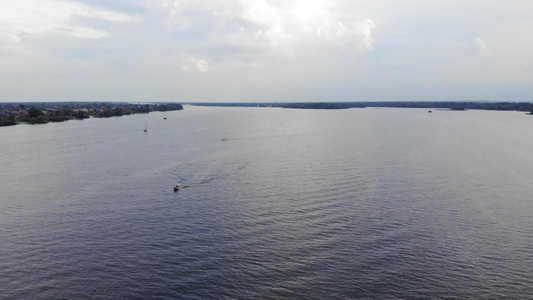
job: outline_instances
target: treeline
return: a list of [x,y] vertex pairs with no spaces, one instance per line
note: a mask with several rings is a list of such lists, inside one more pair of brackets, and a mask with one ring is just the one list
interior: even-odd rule
[[183,106],[177,103],[159,104],[143,104],[111,103],[73,103],[33,104],[27,109],[28,104],[12,104],[2,104],[0,107],[0,126],[8,126],[15,125],[19,123],[40,124],[51,122],[61,122],[76,119],[84,119],[92,117],[99,118],[103,118],[143,113],[148,113],[154,111],[169,111],[182,110]]
[[0,116],[0,126],[10,126],[15,125],[17,124],[13,117],[9,116]]
[[430,108],[439,109],[462,110],[474,109],[481,110],[523,111],[528,111],[533,113],[533,104],[529,102],[463,102],[443,101],[439,102],[411,101],[399,101],[397,102],[392,101],[388,102],[304,102],[282,103],[188,103],[192,105],[209,106],[223,106],[228,107],[232,106],[241,107],[275,107],[299,109],[343,109],[354,108],[377,107],[404,108]]
[[334,102],[320,102],[318,103],[290,103],[276,104],[275,107],[291,108],[296,109],[337,109],[358,108],[368,107],[362,103],[358,103],[352,102],[354,103]]
[[387,107],[420,108],[436,108],[456,110],[465,110],[469,109],[486,110],[518,111],[529,111],[533,110],[533,103],[525,102],[409,102],[359,102],[368,107]]

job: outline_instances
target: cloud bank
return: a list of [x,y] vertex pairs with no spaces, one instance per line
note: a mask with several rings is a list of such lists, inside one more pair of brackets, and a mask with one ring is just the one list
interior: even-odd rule
[[212,62],[233,60],[236,64],[265,65],[269,60],[282,61],[320,60],[327,60],[339,55],[354,58],[373,50],[372,30],[375,26],[374,21],[357,16],[345,14],[331,9],[326,1],[266,1],[234,0],[193,1],[164,0],[160,1],[151,1],[150,10],[164,20],[165,30],[182,37],[186,41],[178,51],[185,51],[205,60],[211,60]]
[[15,1],[6,1],[1,4],[0,17],[0,36],[2,40],[12,43],[19,43],[25,35],[44,35],[54,33],[64,34],[82,38],[97,39],[110,37],[111,33],[104,30],[79,25],[82,18],[95,19],[103,20],[113,22],[129,22],[133,20],[133,17],[117,12],[107,11],[91,7],[87,5],[72,1],[64,0],[47,0],[43,1],[35,0],[19,0]]
[[150,99],[164,101],[331,101],[390,100],[462,100],[466,99],[509,100],[528,100],[533,82],[533,42],[528,38],[533,26],[533,1],[511,0],[504,5],[498,0],[449,1],[443,2],[412,0],[399,1],[327,0],[308,1],[296,0],[130,0],[100,0],[88,1],[66,0],[18,0],[0,2],[0,87],[4,92],[1,101],[52,100],[141,100]]

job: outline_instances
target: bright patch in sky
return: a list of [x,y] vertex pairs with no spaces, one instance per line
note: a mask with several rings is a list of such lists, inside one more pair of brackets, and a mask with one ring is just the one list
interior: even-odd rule
[[217,101],[345,101],[400,100],[490,100],[529,101],[533,91],[533,43],[529,37],[533,27],[533,2],[522,0],[427,1],[413,0],[396,1],[332,0],[305,1],[301,0],[134,0],[130,1],[118,0],[18,0],[0,2],[0,88],[3,92],[0,101],[102,100]]
[[76,27],[77,19],[86,18],[98,19],[115,22],[127,22],[132,21],[133,17],[121,13],[102,10],[72,1],[64,0],[19,0],[15,1],[5,1],[0,4],[0,34],[5,36],[18,37],[14,39],[21,41],[23,35],[40,35],[52,33],[63,33],[79,37],[92,39],[108,37],[112,35],[104,31],[88,27]]

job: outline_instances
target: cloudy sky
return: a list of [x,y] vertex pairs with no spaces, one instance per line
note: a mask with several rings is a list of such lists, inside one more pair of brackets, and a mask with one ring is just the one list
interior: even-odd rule
[[19,101],[216,101],[220,102],[297,101],[494,100],[511,101],[533,101],[533,1],[525,0],[198,0],[0,0],[0,102]]

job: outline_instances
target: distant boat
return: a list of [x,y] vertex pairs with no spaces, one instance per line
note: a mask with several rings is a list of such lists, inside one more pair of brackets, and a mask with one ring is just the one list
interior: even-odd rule
[[145,127],[144,132],[147,132],[148,130],[147,124],[145,121]]
[[181,185],[179,184],[175,185],[173,188],[174,192],[179,191],[179,190],[181,187]]
[[431,109],[430,111],[429,109],[428,113],[432,113]]
[[166,118],[168,117],[164,117],[164,120],[168,119]]
[[225,137],[221,139],[221,141],[225,141],[229,140]]

